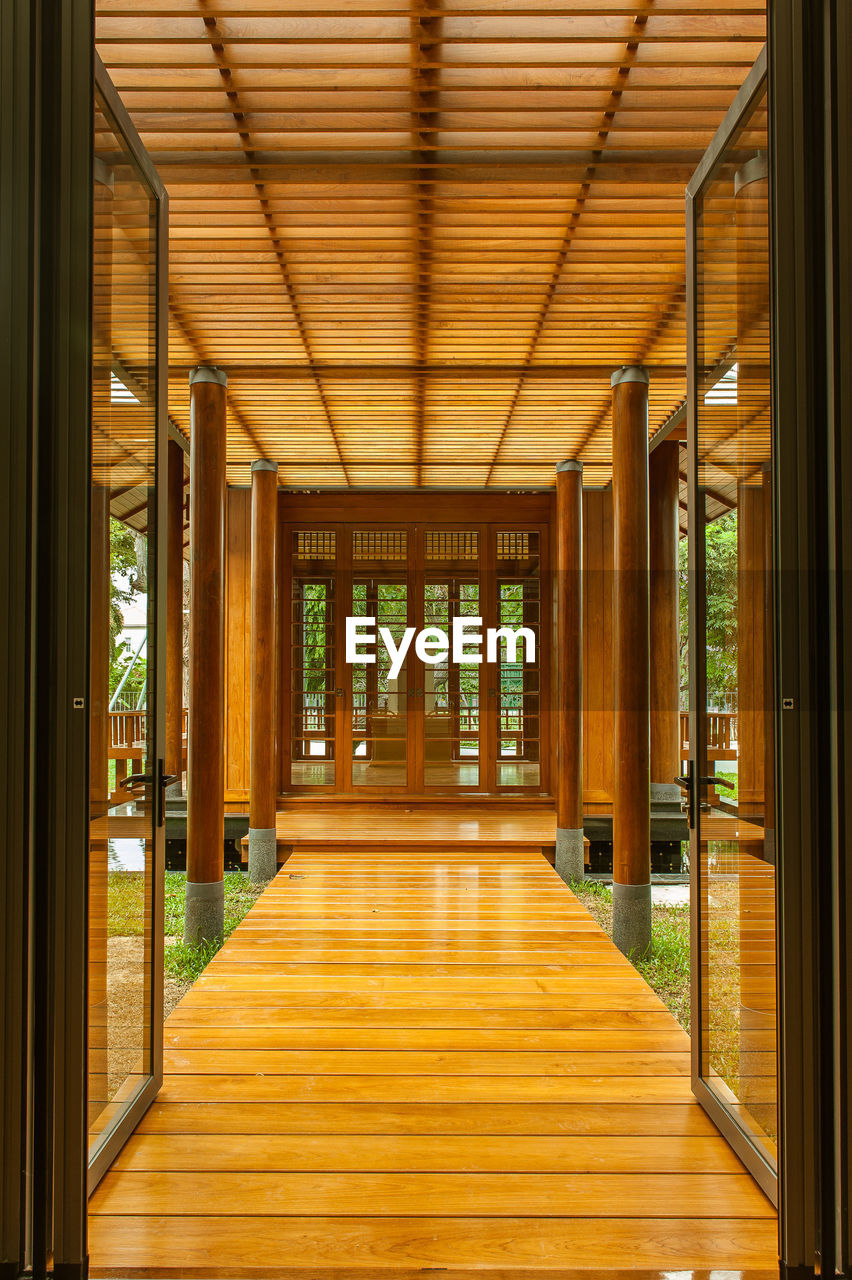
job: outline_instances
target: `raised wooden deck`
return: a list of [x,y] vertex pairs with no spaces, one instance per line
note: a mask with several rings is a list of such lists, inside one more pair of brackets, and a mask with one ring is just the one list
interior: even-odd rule
[[777,1275],[775,1212],[690,1095],[688,1038],[543,859],[532,853],[479,850],[472,853],[295,854],[166,1024],[166,1077],[162,1093],[91,1200],[90,1249],[92,1276],[217,1276],[411,1280],[432,1273],[455,1280],[650,1274],[676,1269],[695,1279],[714,1270],[766,1280]]

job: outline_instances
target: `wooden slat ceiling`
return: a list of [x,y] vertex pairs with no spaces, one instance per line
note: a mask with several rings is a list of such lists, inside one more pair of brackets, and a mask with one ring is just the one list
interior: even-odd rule
[[676,411],[685,396],[684,187],[765,39],[765,5],[757,0],[598,0],[463,0],[104,0],[98,0],[98,49],[171,194],[170,414],[189,434],[188,370],[198,362],[217,363],[230,374],[228,482],[247,483],[252,459],[276,458],[285,486],[453,486],[526,488],[551,486],[555,461],[575,455],[586,463],[586,484],[606,484],[611,468],[610,372],[625,362],[651,366],[650,431]]

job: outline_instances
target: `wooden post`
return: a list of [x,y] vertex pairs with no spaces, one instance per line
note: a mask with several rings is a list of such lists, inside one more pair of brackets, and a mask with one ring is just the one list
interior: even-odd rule
[[583,464],[577,461],[565,460],[556,465],[556,556],[557,576],[556,625],[557,647],[556,725],[557,768],[556,785],[556,870],[565,881],[582,880],[584,875],[583,814],[583,612],[582,589],[582,523]]
[[650,654],[650,761],[651,801],[657,807],[671,808],[680,817],[681,790],[675,779],[680,773],[678,539],[679,529],[679,443],[667,440],[658,445],[649,458]]
[[214,367],[199,366],[191,372],[190,537],[191,563],[190,616],[190,660],[186,902],[184,941],[194,945],[222,939],[224,926],[224,548],[226,440],[226,373]]
[[764,674],[766,650],[765,621],[765,581],[764,560],[766,541],[763,483],[759,476],[757,482],[737,486],[737,539],[738,573],[737,617],[738,753],[738,814],[756,826],[763,824],[765,756]]
[[276,688],[276,584],[277,463],[259,459],[252,464],[251,519],[251,684],[250,721],[250,818],[248,842],[248,871],[251,882],[262,883],[273,877],[277,869],[276,810],[278,769],[277,764],[275,696]]
[[613,453],[614,577],[613,615],[614,689],[613,914],[613,939],[624,954],[642,956],[651,949],[650,829],[649,630],[648,455],[647,409],[649,376],[645,368],[626,365],[612,375],[613,405],[612,429]]
[[183,758],[183,589],[184,567],[183,541],[184,531],[184,451],[176,441],[170,440],[168,444],[167,502],[168,528],[166,614],[166,773],[177,776],[178,781],[169,788],[169,794],[180,795],[182,790]]
[[775,678],[774,639],[774,583],[772,529],[772,488],[771,465],[768,459],[763,465],[764,519],[764,762],[764,857],[775,865],[775,753],[776,747],[774,682]]

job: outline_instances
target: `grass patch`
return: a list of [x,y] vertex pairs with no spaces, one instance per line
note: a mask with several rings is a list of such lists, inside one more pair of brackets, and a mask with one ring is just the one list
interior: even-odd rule
[[638,971],[663,1001],[681,1026],[689,1031],[690,1019],[690,915],[688,905],[657,905],[652,908],[652,956],[633,961]]
[[145,920],[144,877],[143,872],[110,871],[108,875],[108,936],[143,936]]
[[[652,906],[652,939],[653,955],[642,959],[630,957],[637,970],[660,998],[682,1027],[689,1031],[690,997],[690,915],[688,905],[671,905],[658,903]],[[586,880],[571,886],[577,897],[601,927],[611,936],[612,932],[612,891],[610,886],[594,880]]]
[[[186,877],[183,872],[165,872],[164,931],[167,942],[165,949],[165,971],[183,984],[193,983],[220,948],[213,943],[200,947],[187,946],[183,940]],[[143,936],[145,923],[145,888],[143,872],[113,872],[108,876],[108,933],[110,937]],[[252,885],[241,872],[228,872],[224,877],[225,917],[224,938],[228,937],[255,903],[265,887]]]
[[[165,950],[165,971],[182,983],[191,983],[195,981],[219,949],[220,944],[210,943],[198,947],[187,945],[182,939],[183,932],[186,879],[183,872],[167,872],[165,876],[165,936],[179,940],[167,944]],[[224,875],[224,941],[233,931],[261,895],[266,885],[252,885],[241,872],[229,872]]]

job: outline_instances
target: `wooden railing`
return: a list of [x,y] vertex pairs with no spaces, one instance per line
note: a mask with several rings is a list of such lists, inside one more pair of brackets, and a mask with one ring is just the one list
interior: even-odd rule
[[[147,748],[147,710],[122,710],[109,712],[109,735],[108,758],[115,761],[115,781],[110,798],[115,803],[127,798],[127,793],[121,787],[121,781],[130,774],[141,772]],[[188,709],[184,707],[182,715],[182,735],[184,755],[186,751],[188,726]]]
[[[705,729],[708,760],[735,760],[737,757],[736,712],[707,712],[705,723]],[[685,760],[689,754],[689,713],[680,712],[681,758]]]

